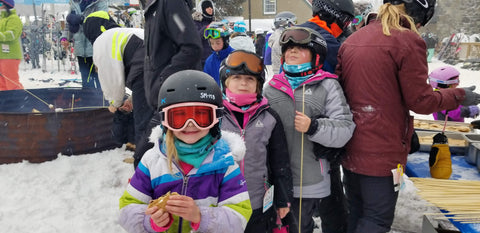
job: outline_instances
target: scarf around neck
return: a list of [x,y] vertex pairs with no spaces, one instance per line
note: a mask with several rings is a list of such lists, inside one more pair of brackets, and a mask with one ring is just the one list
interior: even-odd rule
[[[175,137],[174,142],[177,152],[179,159],[180,160],[195,167],[195,168],[199,168],[202,163],[207,156],[212,150],[214,147],[212,142],[213,138],[210,133],[195,143],[193,144],[188,144],[183,142]],[[166,151],[166,145],[164,140],[161,146],[161,150],[165,155]]]
[[229,102],[241,107],[246,106],[248,106],[254,104],[257,100],[257,93],[245,94],[238,94],[232,93],[227,87],[225,90],[225,94]]
[[[285,63],[283,64],[283,68],[285,72],[292,73],[299,73],[307,71],[311,69],[311,64],[312,63],[308,62],[306,63],[295,65],[289,65]],[[292,88],[293,89],[295,89],[300,85],[314,75],[312,74],[303,76],[295,77],[291,77],[285,73],[285,77],[286,76],[288,81]]]

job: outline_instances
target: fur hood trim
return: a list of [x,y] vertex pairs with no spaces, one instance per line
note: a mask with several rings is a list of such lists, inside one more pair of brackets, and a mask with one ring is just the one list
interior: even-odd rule
[[203,20],[203,16],[201,12],[196,11],[192,13],[192,16],[193,20],[201,22]]

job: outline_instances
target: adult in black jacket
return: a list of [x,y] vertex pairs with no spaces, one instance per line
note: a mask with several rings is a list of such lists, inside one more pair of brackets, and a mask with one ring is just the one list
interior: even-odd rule
[[145,38],[144,38],[146,53],[144,71],[145,85],[147,100],[153,109],[157,109],[158,103],[158,92],[164,80],[172,74],[178,71],[188,69],[201,70],[200,63],[200,57],[197,55],[202,53],[202,46],[199,38],[197,34],[196,28],[190,13],[192,6],[191,0],[180,1],[158,0],[150,0],[145,9]]
[[[195,70],[202,70],[199,54],[203,53],[201,42],[191,15],[191,10],[193,6],[191,0],[178,1],[166,0],[149,0],[145,8],[145,34],[144,38],[145,48],[144,81],[145,87],[145,93],[148,104],[156,111],[158,107],[158,96],[159,90],[164,81],[172,74],[182,70],[190,69]],[[136,146],[134,157],[134,168],[136,168],[144,153],[154,145],[148,141],[152,128],[160,123],[158,113],[155,111],[156,115],[152,119],[149,127]]]

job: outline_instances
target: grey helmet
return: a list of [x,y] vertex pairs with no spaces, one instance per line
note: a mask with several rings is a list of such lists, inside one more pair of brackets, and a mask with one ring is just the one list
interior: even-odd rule
[[289,11],[282,11],[277,14],[274,19],[274,24],[275,28],[284,28],[286,27],[295,25],[297,22],[297,18],[295,14]]

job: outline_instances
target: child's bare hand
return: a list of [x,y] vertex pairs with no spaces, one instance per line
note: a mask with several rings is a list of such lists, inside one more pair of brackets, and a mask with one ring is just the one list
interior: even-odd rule
[[115,113],[117,110],[117,108],[111,105],[108,107],[108,109],[111,113]]
[[170,221],[170,216],[168,212],[160,209],[156,206],[149,208],[146,209],[145,214],[147,215],[151,215],[151,218],[156,225],[160,227],[165,227]]
[[119,109],[120,110],[126,112],[131,112],[133,110],[133,106],[132,102],[128,99],[126,100],[125,100],[123,104]]
[[179,216],[190,222],[195,223],[199,223],[201,219],[201,215],[200,211],[198,207],[192,198],[187,196],[181,195],[174,195],[169,198],[165,207],[165,209],[170,213]]
[[295,122],[295,129],[299,132],[303,133],[307,132],[309,128],[311,123],[311,119],[303,113],[296,111]]

